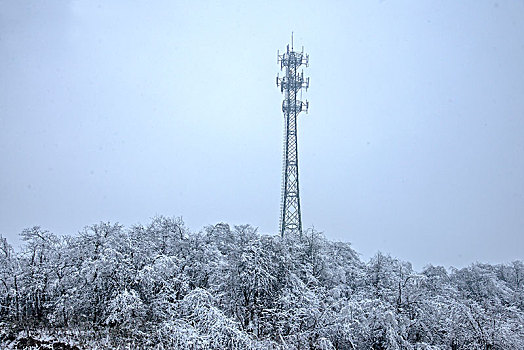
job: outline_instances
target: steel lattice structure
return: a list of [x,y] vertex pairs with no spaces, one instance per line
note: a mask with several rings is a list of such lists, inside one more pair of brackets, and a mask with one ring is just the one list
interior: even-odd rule
[[303,47],[301,52],[295,52],[293,48],[293,36],[291,42],[291,50],[288,44],[287,51],[281,55],[278,53],[278,61],[281,66],[281,70],[285,70],[285,76],[281,78],[277,76],[276,82],[284,96],[282,107],[285,121],[284,134],[283,171],[281,199],[280,230],[281,236],[289,234],[302,234],[302,228],[300,204],[299,179],[297,133],[297,118],[300,112],[304,111],[307,113],[309,105],[308,101],[303,102],[296,97],[303,87],[307,90],[309,86],[309,78],[304,78],[303,70],[300,74],[298,70],[301,65],[308,66],[309,56],[304,54]]

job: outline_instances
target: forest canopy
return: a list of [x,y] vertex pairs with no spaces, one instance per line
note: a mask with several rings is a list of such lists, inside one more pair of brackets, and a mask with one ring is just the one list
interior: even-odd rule
[[16,252],[5,238],[0,237],[0,348],[52,348],[58,343],[64,349],[427,349],[524,349],[524,265],[522,261],[495,265],[476,263],[461,269],[427,266],[420,272],[414,271],[411,264],[381,253],[364,263],[348,243],[330,241],[312,228],[299,236],[263,235],[250,225],[231,226],[221,223],[207,227],[199,232],[190,232],[181,219],[159,216],[147,224],[128,227],[104,222],[87,227],[77,235],[58,236],[39,227],[25,229],[21,234],[24,246]]

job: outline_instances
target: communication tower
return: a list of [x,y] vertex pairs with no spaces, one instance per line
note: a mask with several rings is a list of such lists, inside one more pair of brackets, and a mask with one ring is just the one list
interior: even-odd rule
[[277,75],[276,82],[284,96],[282,107],[285,122],[284,133],[283,170],[281,200],[280,229],[280,233],[282,237],[288,234],[302,234],[302,228],[300,204],[298,158],[297,131],[297,118],[300,112],[304,111],[307,113],[309,105],[308,101],[303,102],[297,98],[298,93],[302,93],[302,88],[308,89],[309,85],[309,77],[305,78],[303,71],[299,73],[298,70],[301,65],[308,67],[309,55],[305,54],[302,46],[302,52],[295,52],[293,46],[293,35],[292,33],[291,44],[291,50],[288,43],[286,51],[283,54],[277,53],[278,58],[278,62],[281,66],[281,71],[285,69],[285,76],[281,78]]

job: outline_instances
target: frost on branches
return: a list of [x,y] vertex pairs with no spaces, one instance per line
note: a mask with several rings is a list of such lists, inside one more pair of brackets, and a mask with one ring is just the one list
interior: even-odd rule
[[146,226],[138,225],[127,229],[118,224],[102,223],[88,227],[77,235],[60,237],[38,227],[28,228],[20,233],[25,245],[16,253],[5,239],[0,237],[0,348],[123,349],[429,349],[524,349],[524,265],[520,260],[506,265],[474,264],[467,268],[447,270],[439,266],[428,266],[421,273],[413,271],[410,264],[379,253],[368,262],[363,262],[347,243],[327,241],[319,232],[309,230],[301,237],[285,237],[261,235],[249,225],[231,227],[222,223],[207,227],[202,232],[190,233],[180,218],[156,217]]

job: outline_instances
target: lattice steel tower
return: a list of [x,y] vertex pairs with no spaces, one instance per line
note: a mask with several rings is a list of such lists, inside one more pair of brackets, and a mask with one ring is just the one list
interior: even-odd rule
[[276,82],[284,96],[282,106],[285,122],[284,137],[283,172],[281,197],[280,232],[282,237],[287,234],[293,233],[301,235],[302,231],[299,188],[298,152],[297,137],[297,118],[300,112],[304,111],[307,113],[309,104],[307,101],[303,102],[296,97],[303,87],[307,90],[309,86],[309,78],[304,78],[303,70],[300,74],[297,69],[302,65],[308,66],[309,55],[305,54],[303,48],[301,52],[295,52],[293,46],[293,35],[291,41],[291,51],[288,43],[286,52],[281,55],[278,53],[278,61],[281,66],[281,70],[285,69],[285,76],[281,78],[277,76]]

